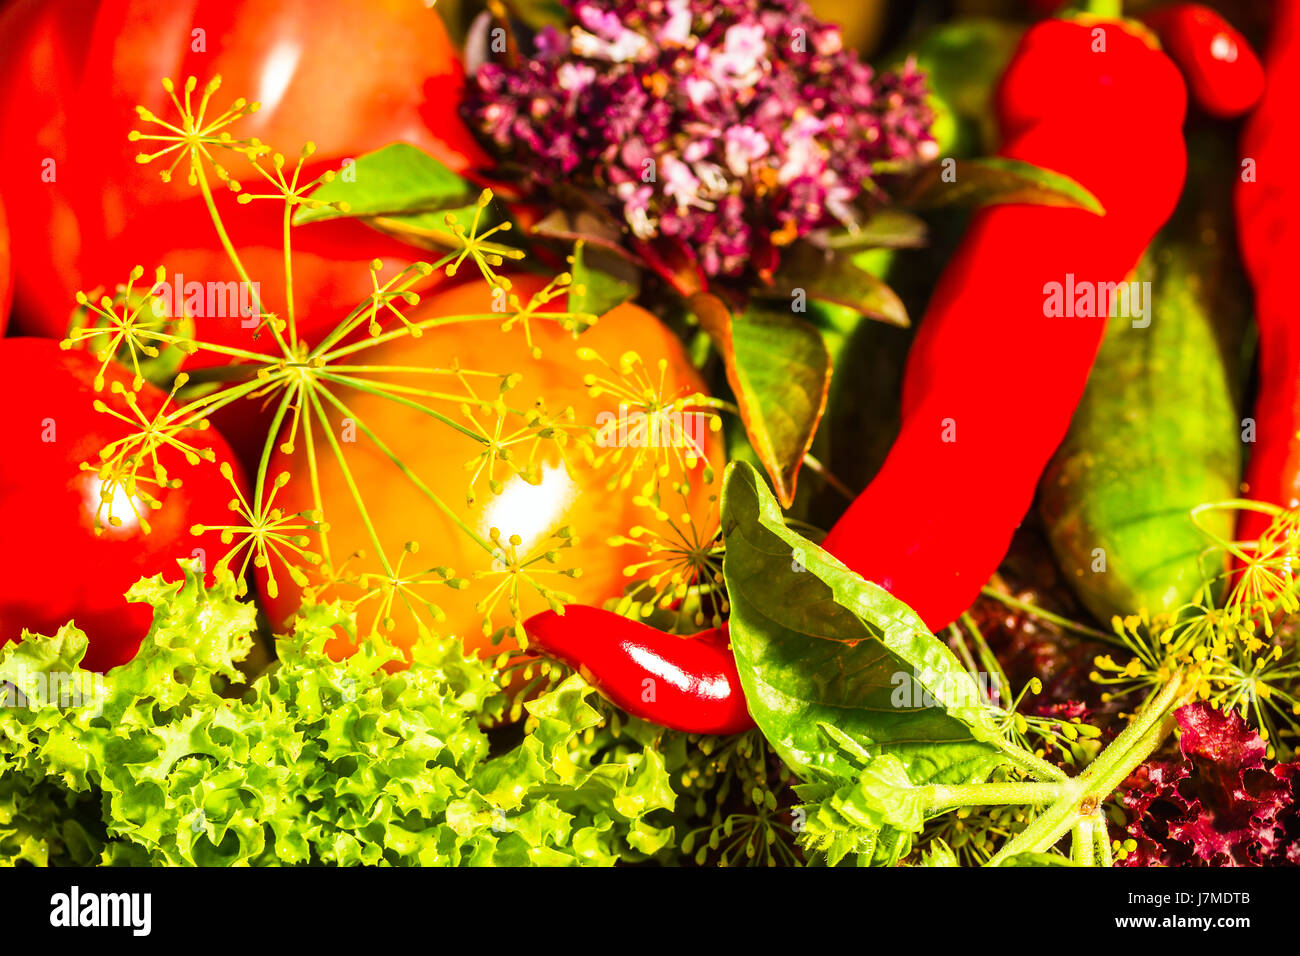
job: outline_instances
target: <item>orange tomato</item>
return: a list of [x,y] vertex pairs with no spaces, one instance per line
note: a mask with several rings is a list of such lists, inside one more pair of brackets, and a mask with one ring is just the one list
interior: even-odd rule
[[[542,569],[537,579],[583,604],[597,605],[624,592],[626,565],[647,555],[637,546],[611,547],[607,540],[638,525],[671,534],[644,503],[634,501],[654,466],[636,471],[627,489],[608,489],[613,465],[593,466],[569,441],[563,454],[554,441],[539,445],[539,481],[531,483],[496,466],[502,488],[495,494],[480,479],[473,503],[465,501],[471,475],[464,465],[482,453],[483,443],[394,400],[349,388],[335,391],[348,407],[330,418],[335,439],[345,435],[347,417],[355,422],[355,443],[341,444],[352,481],[359,488],[375,533],[391,563],[402,557],[401,578],[446,565],[470,584],[459,591],[433,578],[415,591],[438,606],[447,617],[433,628],[462,638],[468,650],[489,650],[477,604],[506,577],[492,554],[456,524],[456,519],[489,545],[496,527],[502,544],[517,535],[519,554],[550,549],[560,528],[570,527],[577,543],[560,550],[555,565],[542,561],[532,569],[579,568],[582,576],[571,579]],[[612,310],[576,340],[552,321],[532,321],[532,338],[542,357],[532,356],[521,327],[502,331],[488,284],[480,280],[437,292],[410,312],[412,322],[437,316],[480,315],[483,320],[428,329],[420,338],[403,337],[349,357],[358,364],[518,373],[518,384],[504,396],[512,408],[529,410],[540,397],[552,415],[571,406],[574,426],[600,426],[619,414],[619,395],[590,395],[583,376],[608,369],[578,353],[589,347],[616,368],[625,352],[636,352],[656,386],[664,360],[662,396],[668,399],[705,392],[678,339],[651,314],[629,303]],[[314,448],[330,557],[335,567],[358,550],[345,572],[383,574],[383,566],[328,438],[315,431]],[[665,489],[663,504],[676,521],[686,508],[703,531],[717,528],[711,497],[718,494],[723,453],[720,436],[707,427],[686,434],[705,454],[689,471],[674,459],[662,488],[689,476],[691,487],[685,498]],[[290,456],[279,452],[269,474],[288,470],[293,477],[274,502],[286,512],[311,512],[316,506],[307,469],[305,441]],[[265,572],[261,587],[274,627],[283,628],[300,606],[303,591],[280,573],[277,596],[270,595]],[[403,372],[369,379],[457,393],[464,390],[453,375],[430,376]],[[368,426],[451,512],[440,510],[363,432]],[[400,597],[394,601],[392,639],[407,648],[418,636],[414,618],[402,609]],[[546,609],[547,603],[532,587],[520,586],[520,617]],[[376,596],[358,605],[358,630],[364,634],[375,618]],[[497,379],[469,378],[477,394],[492,400],[499,388]],[[470,423],[454,401],[427,403],[463,425]],[[514,279],[522,302],[542,285],[536,279]],[[491,619],[494,629],[509,623],[508,601],[502,599]],[[362,590],[336,586],[321,595],[356,598]],[[497,419],[474,408],[473,415],[491,432]],[[342,638],[329,649],[337,656],[349,653]],[[417,541],[419,552],[403,554],[405,543]],[[620,440],[612,425],[603,433],[608,441]],[[706,462],[713,467],[713,483],[705,483]],[[521,427],[517,416],[506,432]],[[548,309],[563,309],[563,297]],[[325,572],[311,570],[317,583]]]

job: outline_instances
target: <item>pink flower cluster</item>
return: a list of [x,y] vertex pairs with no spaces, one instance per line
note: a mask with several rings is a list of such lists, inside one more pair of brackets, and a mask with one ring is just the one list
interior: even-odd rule
[[539,188],[566,184],[596,190],[639,240],[669,237],[693,254],[708,275],[737,276],[752,264],[774,262],[777,249],[818,228],[856,223],[866,202],[880,196],[875,180],[883,164],[909,164],[935,157],[924,76],[909,63],[897,73],[878,73],[842,47],[839,28],[816,19],[802,0],[564,0],[574,22],[567,35],[549,27],[536,36],[536,54],[511,67],[489,60],[472,79],[466,108],[471,122]]

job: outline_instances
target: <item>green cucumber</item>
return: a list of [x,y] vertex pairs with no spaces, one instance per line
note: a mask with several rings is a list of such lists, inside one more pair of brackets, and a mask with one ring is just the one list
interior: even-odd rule
[[[1191,600],[1207,575],[1223,570],[1202,559],[1211,540],[1191,521],[1190,510],[1199,504],[1237,497],[1242,453],[1238,409],[1243,331],[1248,320],[1246,295],[1230,252],[1234,239],[1219,217],[1195,216],[1181,220],[1156,239],[1138,268],[1135,279],[1150,282],[1149,327],[1135,327],[1133,317],[1113,317],[1068,434],[1048,468],[1040,488],[1040,512],[1059,563],[1084,604],[1101,620],[1141,612],[1166,613]],[[1234,516],[1227,510],[1207,513],[1200,519],[1210,533],[1230,540]]]

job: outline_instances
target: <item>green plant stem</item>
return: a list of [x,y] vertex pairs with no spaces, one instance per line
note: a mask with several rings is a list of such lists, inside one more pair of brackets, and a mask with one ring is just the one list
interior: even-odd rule
[[969,612],[964,612],[960,619],[975,644],[983,670],[997,677],[999,693],[1006,695],[1006,699],[1012,699],[1012,688],[1000,663],[985,639],[976,622]]
[[1072,633],[1123,646],[1114,635],[1078,623],[1034,605],[1019,600],[992,587],[984,586],[981,593],[996,600],[1006,606],[1042,619]]
[[1071,859],[1077,864],[1084,866],[1095,866],[1095,842],[1094,819],[1091,815],[1078,821],[1074,826],[1072,830]]
[[[191,386],[213,383],[244,382],[255,380],[260,371],[266,367],[267,356],[259,356],[259,364],[233,365],[222,365],[199,369],[189,372]],[[202,349],[208,350],[205,344]]]
[[426,406],[396,394],[392,389],[375,386],[363,379],[332,374],[322,371],[317,374],[318,379],[347,387],[382,398],[389,400],[426,415],[482,445],[489,443],[484,437],[449,417]]
[[1056,782],[1068,779],[1068,774],[1060,768],[1052,764],[1040,757],[1009,741],[1004,740],[997,746],[1015,765],[1040,780]]
[[850,488],[821,462],[810,453],[805,453],[803,463],[812,471],[820,477],[833,489],[848,501],[852,501],[856,496]]
[[929,785],[918,789],[926,803],[934,810],[971,806],[1016,805],[1045,805],[1053,803],[1060,799],[1063,793],[1063,784],[1059,782],[1005,782],[999,783],[956,785]]
[[[337,339],[332,335],[313,350],[312,355],[320,358],[327,363],[332,363],[339,358],[382,345],[395,339],[410,335],[410,330],[404,327],[334,348],[332,346]],[[418,328],[423,332],[443,326],[465,324],[472,322],[494,322],[499,324],[520,313],[498,312],[485,313],[461,314],[450,316],[443,316],[411,324],[412,328]],[[352,330],[339,326],[344,332]],[[354,324],[351,328],[356,328],[358,324]]]
[[1147,702],[1124,731],[1079,775],[1062,783],[1062,796],[1040,814],[1022,831],[1004,845],[988,862],[988,866],[998,866],[1019,853],[1047,851],[1077,825],[1082,814],[1090,817],[1095,814],[1101,802],[1141,763],[1160,745],[1173,728],[1172,711],[1191,691],[1184,687],[1183,673],[1178,670],[1164,687]]
[[361,514],[372,541],[385,566],[385,571],[391,575],[380,541],[344,461],[343,454],[330,428],[329,420],[317,396],[323,396],[344,417],[352,418],[357,428],[373,442],[382,454],[395,464],[412,483],[441,511],[472,540],[490,554],[496,554],[496,548],[468,525],[457,511],[449,506],[418,477],[368,426],[359,416],[329,390],[317,383],[310,394],[323,432],[329,440]]
[[[237,274],[254,299],[259,317],[265,314],[258,290],[258,286],[252,282],[244,266],[227,233],[215,204],[207,178],[201,164],[197,162],[197,157],[193,157],[192,161],[197,172],[197,179],[204,200],[219,240]],[[291,354],[275,323],[270,321],[269,327],[277,343],[286,356]]]
[[[328,441],[339,466],[343,478],[385,573],[390,579],[394,576],[394,572],[365,504],[342,450],[331,428],[329,419],[319,400],[318,392],[323,393],[332,401],[333,397],[321,386],[313,382],[311,387],[306,389],[306,396],[321,425],[322,433]],[[363,427],[358,421],[358,427]]]
[[263,517],[263,510],[266,503],[266,478],[273,452],[278,440],[283,421],[291,406],[294,392],[292,388],[286,388],[269,427],[259,460],[254,489],[254,497],[251,505],[254,521]]
[[[292,219],[294,206],[292,202],[286,202],[283,218],[283,258],[284,262],[287,326],[289,337],[288,343],[292,351],[296,351],[298,345],[293,279],[291,235]],[[296,186],[298,173],[301,169],[301,162],[294,174],[294,185]]]
[[[1015,765],[1038,780],[1047,781],[1059,781],[1067,778],[1067,773],[1035,754],[1004,738],[995,744]],[[1007,682],[1005,675],[969,614],[964,614],[962,620],[969,630],[972,637],[978,637],[981,659],[986,662],[982,665],[998,676],[1002,688],[1006,688]],[[948,631],[957,645],[959,654],[971,675],[976,676],[979,669],[971,653],[961,629],[955,624],[949,626]]]
[[951,641],[955,642],[960,656],[969,673],[976,675],[979,669],[973,657],[962,633],[956,624],[951,624],[947,629]]
[[1113,857],[1106,817],[1100,806],[1094,816],[1093,832],[1098,864],[1099,866],[1108,868],[1113,865]]

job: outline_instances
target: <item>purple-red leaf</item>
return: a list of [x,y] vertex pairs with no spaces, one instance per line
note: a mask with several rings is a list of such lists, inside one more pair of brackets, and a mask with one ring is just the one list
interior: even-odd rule
[[1235,710],[1224,713],[1203,702],[1182,707],[1176,715],[1181,730],[1180,759],[1152,759],[1130,777],[1123,801],[1129,817],[1128,831],[1138,848],[1123,861],[1126,865],[1204,866],[1282,865],[1300,863],[1300,814],[1296,813],[1300,790],[1300,763],[1265,765],[1266,744]]

